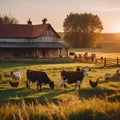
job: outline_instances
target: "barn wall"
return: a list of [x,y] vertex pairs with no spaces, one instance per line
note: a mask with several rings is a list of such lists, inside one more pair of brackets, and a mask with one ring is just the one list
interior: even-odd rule
[[0,58],[11,58],[13,55],[13,51],[10,49],[0,49]]
[[58,49],[42,49],[38,48],[30,49],[32,48],[26,49],[22,49],[16,48],[18,49],[0,49],[0,54],[1,52],[0,57],[1,58],[55,58],[59,57],[58,53]]
[[38,49],[38,52],[37,57],[40,58],[54,58],[58,57],[58,49]]

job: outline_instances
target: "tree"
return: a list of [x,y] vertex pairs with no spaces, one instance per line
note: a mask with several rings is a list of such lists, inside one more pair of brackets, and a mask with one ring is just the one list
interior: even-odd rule
[[64,38],[67,43],[72,47],[77,47],[75,48],[82,47],[96,47],[99,40],[100,40],[101,34],[100,34],[103,29],[102,22],[101,22],[99,17],[96,15],[90,14],[92,13],[87,14],[87,13],[82,14],[74,13],[70,13],[65,19],[63,24],[64,30]]
[[3,15],[1,16],[0,14],[0,23],[7,24],[17,24],[18,22],[18,20],[11,15],[10,14],[8,15]]

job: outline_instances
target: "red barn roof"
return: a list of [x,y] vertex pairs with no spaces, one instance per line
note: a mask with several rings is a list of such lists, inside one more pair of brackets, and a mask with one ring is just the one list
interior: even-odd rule
[[60,37],[55,31],[50,24],[43,24],[35,25],[31,25],[25,24],[27,25],[23,24],[0,24],[0,38],[36,38],[40,36],[43,36],[45,31],[51,28],[55,33],[56,34],[59,39]]

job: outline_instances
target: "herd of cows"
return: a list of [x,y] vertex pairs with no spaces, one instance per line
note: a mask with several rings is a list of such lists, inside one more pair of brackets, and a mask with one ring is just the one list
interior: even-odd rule
[[[74,83],[77,88],[77,85],[80,90],[80,85],[82,84],[84,77],[88,75],[88,73],[90,70],[90,69],[86,67],[87,68],[82,69],[81,67],[81,70],[78,66],[76,69],[76,71],[61,71],[61,74],[60,87],[64,86],[65,90],[66,88],[66,83],[68,84],[72,84]],[[26,82],[26,88],[27,88],[31,89],[30,88],[31,83],[36,83],[37,85],[37,90],[41,90],[42,89],[42,85],[44,84],[48,84],[51,89],[54,89],[54,81],[51,80],[46,73],[42,71],[28,70],[26,72],[27,81]],[[21,79],[22,73],[21,71],[15,72],[11,71],[11,73],[10,73],[13,80],[16,81],[18,81],[18,84]],[[93,82],[92,80],[89,80],[89,82],[92,88],[93,87],[97,87],[99,80],[98,78],[97,81]],[[108,79],[112,76],[108,73],[105,74],[105,79]],[[119,68],[116,72],[117,75],[120,75],[120,70]],[[16,82],[14,84],[13,82],[13,87],[15,87]]]

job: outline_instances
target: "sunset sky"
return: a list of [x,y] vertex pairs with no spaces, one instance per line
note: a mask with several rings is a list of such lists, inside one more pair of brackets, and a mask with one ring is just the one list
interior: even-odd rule
[[18,19],[18,20],[20,24],[26,24],[29,18],[30,18],[33,24],[41,24],[41,20],[46,17],[48,19],[48,23],[50,23],[57,32],[62,32],[63,30],[63,22],[67,15],[71,13],[69,12],[78,13],[91,13],[96,15],[97,14],[101,20],[103,24],[104,28],[103,32],[105,33],[120,32],[120,0],[0,0],[0,13],[1,15],[6,14],[8,15],[9,14]]

